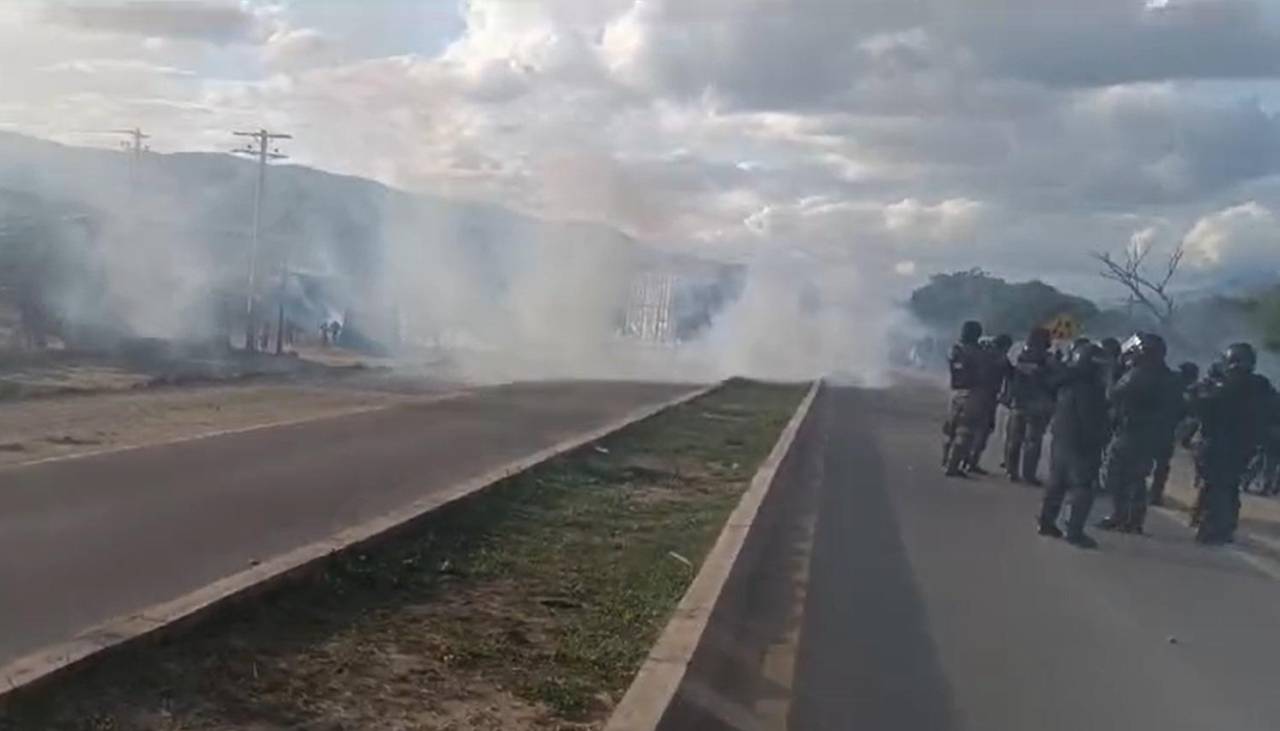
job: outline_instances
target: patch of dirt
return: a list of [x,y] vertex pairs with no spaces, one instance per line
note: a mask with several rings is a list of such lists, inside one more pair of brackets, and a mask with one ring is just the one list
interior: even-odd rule
[[45,437],[43,441],[52,444],[66,446],[77,446],[100,445],[104,442],[100,439],[86,438],[69,435],[55,436]]
[[415,394],[365,389],[360,381],[355,380],[323,387],[268,384],[223,385],[160,390],[143,390],[54,399],[38,399],[0,403],[0,444],[22,444],[23,449],[0,449],[0,466],[109,448],[133,447],[291,420],[321,418],[433,398],[448,392],[444,385]]

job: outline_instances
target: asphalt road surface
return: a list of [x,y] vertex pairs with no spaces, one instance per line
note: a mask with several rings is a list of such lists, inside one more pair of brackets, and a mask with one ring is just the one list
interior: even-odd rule
[[[788,729],[793,731],[916,730],[926,731],[1205,730],[1261,731],[1280,728],[1280,565],[1237,548],[1202,548],[1192,542],[1190,532],[1169,514],[1152,514],[1147,538],[1096,533],[1101,549],[1087,552],[1033,533],[1041,491],[995,478],[953,481],[940,476],[940,420],[946,396],[931,387],[913,384],[884,391],[829,389],[820,397],[779,496],[770,495],[770,517],[753,536],[663,726],[664,731]],[[1098,517],[1107,509],[1105,498],[1094,507]]]
[[599,428],[642,406],[665,401],[692,389],[678,384],[588,383],[529,384],[485,389],[463,397],[281,427],[18,468],[0,468],[0,665],[112,618],[177,597],[248,567],[251,562],[287,552],[543,449],[569,437]]

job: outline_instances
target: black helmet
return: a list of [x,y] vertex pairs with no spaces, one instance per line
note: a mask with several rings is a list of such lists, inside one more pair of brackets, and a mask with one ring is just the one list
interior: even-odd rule
[[1073,344],[1068,363],[1073,369],[1084,370],[1092,370],[1105,360],[1106,356],[1102,348],[1086,339],[1080,339]]
[[1184,362],[1179,365],[1178,369],[1180,376],[1184,383],[1189,385],[1194,383],[1199,380],[1200,369],[1194,362]]
[[1225,369],[1223,361],[1219,359],[1210,364],[1208,368],[1208,378],[1215,380],[1221,380],[1225,374]]
[[1115,337],[1107,337],[1100,342],[1100,346],[1104,354],[1114,359],[1118,359],[1122,351],[1121,343]]
[[1008,334],[1001,333],[994,338],[994,345],[997,350],[1003,353],[1007,353],[1013,344],[1013,338]]
[[1052,341],[1052,334],[1047,328],[1041,327],[1034,327],[1029,333],[1026,342],[1027,346],[1038,349],[1047,349],[1050,345]]
[[982,325],[976,321],[971,320],[966,322],[962,325],[960,339],[964,343],[974,344],[978,342],[983,333]]
[[1255,370],[1257,362],[1257,353],[1249,343],[1242,343],[1231,344],[1224,352],[1222,358],[1223,366],[1226,373],[1251,373]]
[[1167,347],[1163,338],[1156,334],[1148,332],[1137,332],[1123,343],[1121,350],[1122,357],[1131,362],[1158,362],[1163,361],[1167,353]]

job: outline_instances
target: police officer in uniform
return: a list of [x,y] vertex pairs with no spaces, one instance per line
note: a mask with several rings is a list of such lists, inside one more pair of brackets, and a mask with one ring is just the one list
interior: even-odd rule
[[1238,522],[1240,506],[1240,482],[1249,460],[1262,443],[1276,404],[1276,394],[1269,380],[1256,373],[1256,352],[1248,343],[1236,343],[1227,348],[1222,359],[1222,376],[1220,380],[1207,380],[1197,385],[1190,397],[1191,412],[1199,421],[1201,429],[1201,462],[1203,484],[1203,514],[1199,523],[1196,540],[1204,544],[1217,545],[1232,541]]
[[1044,328],[1033,328],[1015,362],[1008,389],[1010,411],[1005,433],[1005,468],[1010,479],[1015,482],[1024,481],[1034,485],[1041,484],[1037,477],[1044,436],[1054,405],[1050,381],[1055,364],[1049,350],[1051,344],[1049,331]]
[[1065,537],[1071,544],[1091,549],[1097,545],[1084,531],[1094,497],[1095,484],[1103,449],[1106,443],[1106,423],[1109,417],[1103,368],[1106,357],[1099,346],[1086,340],[1076,342],[1071,351],[1065,369],[1053,379],[1055,405],[1050,428],[1053,436],[1050,449],[1048,486],[1045,493],[1038,523],[1038,534],[1053,537],[1064,537],[1056,524],[1066,495],[1071,494],[1071,504]]
[[1146,479],[1153,467],[1154,459],[1182,392],[1178,376],[1165,365],[1167,347],[1162,337],[1152,333],[1138,333],[1125,342],[1122,349],[1123,374],[1109,390],[1113,430],[1104,455],[1100,476],[1101,486],[1112,495],[1113,512],[1098,525],[1105,529],[1142,534],[1147,505]]
[[1168,411],[1169,420],[1165,425],[1166,429],[1157,445],[1149,491],[1151,505],[1159,506],[1163,505],[1163,498],[1171,468],[1171,464],[1178,440],[1179,430],[1188,415],[1187,404],[1187,393],[1199,378],[1199,369],[1194,363],[1183,362],[1177,372],[1182,391],[1170,396],[1173,400]]
[[987,422],[984,372],[989,359],[980,346],[982,327],[976,320],[963,323],[959,342],[952,346],[948,359],[948,363],[952,393],[948,418],[944,426],[944,434],[948,437],[944,447],[943,464],[947,477],[966,477],[962,464],[972,455],[976,435]]
[[987,400],[984,406],[989,417],[987,422],[975,436],[973,451],[965,466],[966,471],[973,474],[984,475],[989,474],[981,465],[981,459],[988,445],[989,439],[995,429],[999,398],[1012,371],[1012,367],[1008,359],[1008,352],[1014,342],[1009,334],[1000,334],[991,339],[983,338],[981,344],[988,357],[983,377],[985,381],[982,396]]
[[1205,489],[1204,441],[1200,421],[1196,418],[1193,400],[1200,391],[1213,388],[1220,385],[1225,376],[1221,358],[1208,365],[1204,382],[1198,382],[1188,391],[1187,400],[1188,417],[1185,444],[1191,453],[1194,469],[1194,486],[1195,496],[1189,515],[1188,526],[1194,528],[1200,525],[1204,513]]
[[1099,342],[1104,354],[1104,376],[1108,389],[1118,380],[1121,374],[1121,345],[1118,339],[1112,337],[1108,337]]

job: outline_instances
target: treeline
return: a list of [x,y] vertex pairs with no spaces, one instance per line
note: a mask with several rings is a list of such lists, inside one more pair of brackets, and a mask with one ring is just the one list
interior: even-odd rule
[[910,310],[920,321],[941,333],[958,333],[961,322],[971,319],[979,320],[991,332],[1007,332],[1019,338],[1035,326],[1043,324],[1060,315],[1069,315],[1082,323],[1094,323],[1100,320],[1102,313],[1094,303],[1084,298],[1064,293],[1049,285],[1038,281],[1011,283],[979,269],[934,275],[929,282],[912,293],[909,303]]
[[1170,333],[1140,308],[1117,307],[1103,308],[1083,297],[1068,294],[1040,281],[1012,283],[978,269],[966,271],[934,275],[929,282],[912,293],[908,306],[916,318],[940,335],[950,337],[967,318],[982,321],[989,332],[1007,332],[1020,339],[1032,327],[1045,324],[1060,315],[1070,315],[1090,337],[1123,336],[1138,330],[1158,331],[1189,356],[1203,356],[1214,352],[1230,341],[1247,340],[1266,350],[1280,353],[1280,284],[1256,292],[1204,297],[1178,304]]

